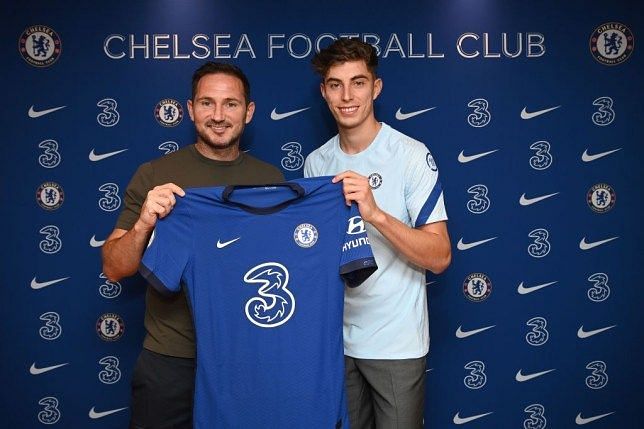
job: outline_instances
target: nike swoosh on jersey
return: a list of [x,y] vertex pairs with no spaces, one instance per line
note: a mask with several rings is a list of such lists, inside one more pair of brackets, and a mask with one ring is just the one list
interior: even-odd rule
[[585,331],[582,325],[578,330],[577,334],[578,338],[583,339],[587,338],[611,329],[617,326],[618,325],[614,325],[589,331]]
[[275,107],[272,111],[270,115],[271,119],[276,121],[281,120],[307,110],[311,108],[309,107],[308,107],[296,110],[282,113],[278,113]]
[[95,411],[95,407],[92,407],[89,412],[88,414],[91,419],[99,419],[106,416],[122,411],[128,408],[129,407],[126,407],[99,412]]
[[396,113],[395,112],[395,117],[396,119],[401,121],[406,120],[421,114],[432,110],[436,108],[437,107],[432,107],[420,110],[406,113],[403,113],[399,107]]
[[496,326],[497,325],[491,325],[489,326],[472,330],[468,331],[463,331],[461,326],[459,326],[455,334],[457,338],[461,339],[466,338],[468,337],[490,329]]
[[33,104],[28,111],[28,116],[31,118],[37,118],[43,116],[61,109],[65,108],[67,106],[61,106],[53,108],[37,111],[35,110]]
[[222,241],[218,240],[216,245],[218,249],[220,249],[224,248],[229,245],[235,242],[241,238],[242,237],[238,237],[237,238],[224,242],[220,242]]
[[90,153],[89,154],[89,160],[94,162],[102,160],[118,154],[128,150],[127,148],[125,149],[119,150],[102,154],[95,154],[95,149],[92,149]]
[[457,244],[457,249],[462,251],[470,249],[493,240],[497,238],[498,237],[494,237],[486,239],[469,243],[465,243],[462,238],[460,238]]
[[498,149],[494,149],[496,150],[493,150],[476,154],[467,156],[468,155],[464,155],[464,150],[461,151],[458,156],[458,161],[461,163],[467,163],[488,155],[498,151]]
[[616,236],[610,238],[593,242],[586,242],[586,238],[584,236],[582,239],[579,244],[579,248],[582,250],[588,250],[604,244],[617,239],[620,237]]
[[453,423],[458,425],[465,424],[478,419],[484,417],[493,413],[494,412],[490,412],[482,414],[472,416],[468,417],[464,417],[464,418],[460,417],[460,412],[456,412],[458,413],[453,417]]
[[46,367],[38,368],[34,362],[31,366],[29,370],[29,371],[31,375],[39,375],[56,369],[65,366],[69,364],[70,363],[65,363]]
[[522,281],[517,288],[517,292],[522,295],[528,294],[536,291],[546,287],[557,283],[559,281],[552,281],[554,282],[550,282],[533,286],[529,287],[525,287]]
[[588,154],[588,149],[585,150],[582,154],[581,158],[583,162],[591,162],[621,150],[623,148],[618,148],[616,149],[607,151],[595,154]]
[[96,240],[96,238],[94,234],[91,238],[89,243],[91,247],[97,248],[103,246],[103,245],[105,242],[105,240]]
[[527,106],[522,110],[520,115],[522,119],[527,120],[534,118],[554,110],[562,106],[557,106],[532,112],[528,112],[527,110]]
[[537,197],[531,198],[527,198],[524,192],[521,196],[519,202],[521,206],[528,206],[546,199],[559,194],[559,192],[555,192],[555,193],[545,195]]
[[557,369],[552,369],[535,373],[529,374],[522,374],[522,369],[520,369],[516,374],[514,379],[518,382],[523,382],[528,381],[546,374],[554,371]]
[[590,417],[586,418],[582,417],[581,413],[580,413],[576,416],[575,423],[578,425],[584,425],[595,421],[615,413],[616,412],[609,412],[611,413],[607,413]]
[[61,278],[44,282],[38,282],[35,277],[34,277],[31,282],[30,287],[35,290],[41,289],[57,283],[61,282],[70,278],[70,277]]

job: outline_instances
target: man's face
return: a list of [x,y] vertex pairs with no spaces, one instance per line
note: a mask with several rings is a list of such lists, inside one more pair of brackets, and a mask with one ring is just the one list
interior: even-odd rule
[[193,100],[188,100],[188,108],[190,116],[195,125],[197,136],[197,143],[206,145],[213,150],[227,149],[238,145],[245,126],[251,121],[256,106],[251,102],[246,105],[242,80],[228,74],[218,73],[205,75],[199,80]]
[[330,110],[336,121],[339,128],[349,129],[359,127],[369,120],[375,120],[373,109],[373,102],[381,92],[382,86],[382,81],[374,78],[363,60],[350,61],[334,65],[329,69],[321,86],[321,92],[328,105]]

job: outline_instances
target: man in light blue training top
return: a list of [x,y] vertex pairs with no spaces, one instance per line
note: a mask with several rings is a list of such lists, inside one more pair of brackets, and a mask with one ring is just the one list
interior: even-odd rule
[[438,273],[446,269],[451,260],[450,242],[445,222],[447,218],[436,164],[426,146],[380,122],[374,116],[373,103],[382,90],[382,80],[376,76],[377,56],[374,47],[355,39],[340,39],[318,53],[313,59],[313,65],[322,78],[320,90],[338,126],[338,134],[307,157],[304,169],[305,176],[335,175],[333,182],[342,181],[346,203],[356,202],[367,229],[379,269],[358,288],[345,288],[344,341],[346,378],[351,428],[421,428],[423,423],[426,359],[429,343],[425,269]]

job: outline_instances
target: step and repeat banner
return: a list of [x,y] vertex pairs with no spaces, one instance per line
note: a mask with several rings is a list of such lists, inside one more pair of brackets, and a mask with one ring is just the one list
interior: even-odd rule
[[384,90],[376,103],[376,118],[428,145],[437,162],[444,190],[453,249],[452,266],[441,276],[428,275],[431,344],[428,362],[425,428],[632,428],[641,427],[643,310],[640,282],[643,277],[642,186],[644,91],[640,38],[644,35],[642,2],[590,2],[414,1],[365,3],[288,1],[277,2],[212,0],[70,3],[48,1],[10,2],[1,18],[4,100],[2,121],[0,214],[9,235],[2,248],[1,282],[3,296],[1,426],[13,428],[122,428],[128,426],[130,376],[143,339],[144,284],[138,276],[118,282],[108,281],[102,272],[100,250],[122,208],[124,189],[138,165],[194,142],[194,129],[187,112],[192,72],[208,59],[235,63],[248,73],[257,110],[243,137],[243,150],[280,168],[288,179],[301,178],[304,157],[337,132],[309,62],[315,51],[339,37],[357,37],[377,47]]

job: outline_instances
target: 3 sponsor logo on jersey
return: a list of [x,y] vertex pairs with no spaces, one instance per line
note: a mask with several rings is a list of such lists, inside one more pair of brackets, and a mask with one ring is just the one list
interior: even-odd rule
[[378,173],[373,172],[375,173],[371,173],[368,177],[368,182],[371,189],[378,189],[382,184],[382,176]]
[[597,27],[593,32],[590,38],[590,50],[594,58],[600,63],[604,65],[611,66],[619,65],[628,59],[631,55],[634,49],[634,36],[631,30],[623,24],[618,22],[608,22]]
[[305,248],[309,248],[315,245],[318,239],[318,231],[316,227],[311,224],[307,223],[302,223],[296,227],[293,234],[294,240],[299,247]]
[[490,295],[492,291],[492,283],[489,277],[483,273],[472,273],[465,278],[463,285],[463,292],[466,298],[474,302],[479,302],[487,299]]
[[167,98],[159,101],[155,107],[154,113],[157,121],[164,127],[176,127],[182,120],[184,115],[182,105],[174,99]]
[[39,186],[36,192],[36,200],[42,209],[50,211],[60,208],[64,201],[64,192],[62,187],[58,183],[52,182],[45,182]]
[[118,124],[120,118],[120,114],[116,109],[118,105],[117,101],[112,98],[106,98],[97,102],[97,107],[102,108],[102,112],[97,115],[97,121],[101,126],[106,127],[112,127]]
[[614,189],[609,185],[605,183],[598,183],[590,188],[587,193],[587,202],[590,209],[597,213],[604,213],[611,210],[614,206],[616,202],[616,195]]
[[118,314],[112,313],[105,313],[99,317],[96,323],[96,331],[100,338],[105,341],[115,341],[121,338],[124,333],[125,328],[125,324],[122,318]]
[[56,32],[51,28],[45,25],[35,25],[29,27],[24,30],[19,39],[19,50],[22,57],[29,64],[36,67],[48,67],[57,61],[61,54],[62,50],[62,41]]

